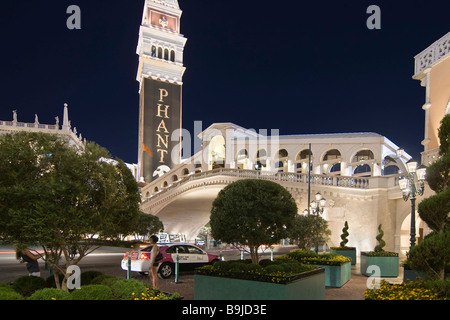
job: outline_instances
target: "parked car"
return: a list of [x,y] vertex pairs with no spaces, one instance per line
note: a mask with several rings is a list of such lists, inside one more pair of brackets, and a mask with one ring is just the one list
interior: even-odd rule
[[[175,274],[175,266],[177,251],[178,249],[179,271],[192,270],[197,267],[207,264],[212,264],[219,261],[219,256],[210,254],[195,246],[183,243],[171,243],[169,244],[158,244],[159,250],[163,257],[159,262],[159,267],[158,272],[162,278],[168,278]],[[131,251],[125,252],[121,265],[122,270],[128,270],[128,257],[131,256],[131,271],[143,274],[148,274],[150,263],[152,245],[151,245],[136,251]]]

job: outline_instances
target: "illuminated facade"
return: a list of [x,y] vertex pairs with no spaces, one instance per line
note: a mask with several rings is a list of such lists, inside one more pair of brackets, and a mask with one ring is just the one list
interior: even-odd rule
[[44,133],[55,134],[66,140],[71,145],[80,150],[84,150],[84,142],[81,133],[78,133],[76,127],[72,128],[68,113],[68,105],[64,104],[63,121],[60,125],[60,120],[58,116],[55,117],[55,124],[41,124],[39,121],[38,115],[35,115],[35,121],[32,123],[26,123],[18,120],[18,114],[16,110],[13,111],[12,120],[2,121],[0,119],[0,134],[5,133],[12,133],[20,131],[33,132],[40,132]]
[[[406,171],[406,162],[412,158],[386,137],[373,132],[302,135],[279,135],[278,130],[251,130],[232,123],[215,123],[206,129],[201,129],[180,144],[184,158],[180,163],[172,162],[161,172],[154,169],[168,154],[163,151],[149,150],[144,133],[148,130],[155,136],[154,145],[162,150],[168,143],[165,137],[158,134],[171,132],[164,121],[173,116],[165,114],[167,110],[175,110],[181,121],[181,99],[178,113],[178,101],[166,103],[165,99],[172,94],[161,84],[169,84],[181,87],[183,74],[182,53],[186,39],[179,34],[179,19],[181,15],[177,1],[146,0],[138,48],[140,59],[138,76],[141,86],[141,95],[139,149],[139,175],[144,181],[141,190],[141,211],[158,216],[164,224],[165,232],[172,234],[181,234],[189,241],[194,241],[200,231],[209,221],[211,206],[220,191],[229,184],[240,179],[261,179],[274,181],[287,189],[295,199],[300,215],[318,192],[328,201],[323,216],[328,222],[332,235],[327,245],[338,246],[345,221],[350,225],[349,245],[357,248],[358,252],[372,250],[377,243],[378,225],[383,225],[386,250],[398,252],[403,259],[409,248],[410,204],[404,201],[398,182]],[[426,112],[425,153],[437,147],[436,135],[437,123],[449,109],[449,90],[450,78],[444,78],[450,67],[448,34],[437,45],[439,54],[428,60],[420,55],[416,59],[415,78],[420,80],[427,89]],[[416,212],[416,227],[419,242],[429,231]],[[153,86],[153,102],[149,105],[145,104],[147,86],[146,79],[152,79],[148,86]],[[153,112],[153,123],[145,121],[146,110]],[[192,141],[198,141],[195,155],[190,153]],[[419,196],[417,200],[430,196],[430,190],[426,187],[424,196]],[[153,159],[153,166],[145,164],[146,159]],[[171,18],[162,18],[171,11]],[[175,158],[180,154],[177,148]],[[442,47],[447,54],[442,55]]]
[[[139,40],[136,52],[139,56],[139,63],[137,77],[140,85],[139,134],[137,173],[140,181],[148,182],[170,170],[174,165],[180,161],[181,156],[180,151],[175,147],[181,142],[182,96],[182,79],[185,69],[183,65],[183,51],[187,39],[180,34],[180,20],[182,12],[176,0],[146,0],[139,33]],[[173,141],[173,134],[177,134],[179,132],[178,138]]]
[[428,165],[434,161],[438,155],[439,144],[438,131],[442,119],[446,114],[450,114],[450,32],[435,42],[415,57],[415,72],[413,79],[419,80],[425,89],[425,103],[422,108],[425,112],[425,127],[423,144],[424,148],[422,155],[422,163]]

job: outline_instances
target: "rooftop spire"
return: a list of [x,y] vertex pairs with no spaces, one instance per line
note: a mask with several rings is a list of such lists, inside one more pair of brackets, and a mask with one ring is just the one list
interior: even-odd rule
[[70,124],[68,114],[68,104],[66,103],[65,102],[64,107],[63,121],[62,130],[65,131],[69,131],[70,129]]

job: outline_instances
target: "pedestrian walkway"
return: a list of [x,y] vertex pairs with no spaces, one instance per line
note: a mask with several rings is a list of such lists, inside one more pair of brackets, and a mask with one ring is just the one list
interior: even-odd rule
[[[361,275],[359,262],[358,264],[352,266],[352,273],[350,281],[340,288],[327,287],[325,290],[325,300],[364,300],[364,292],[367,288],[368,277]],[[181,283],[175,284],[173,279],[164,280],[160,279],[160,290],[168,292],[177,292],[184,297],[185,300],[194,300],[194,274],[184,273],[180,277]],[[395,278],[381,278],[391,283],[403,283],[403,274],[399,274],[399,276]],[[399,268],[399,272],[402,273],[402,268]]]

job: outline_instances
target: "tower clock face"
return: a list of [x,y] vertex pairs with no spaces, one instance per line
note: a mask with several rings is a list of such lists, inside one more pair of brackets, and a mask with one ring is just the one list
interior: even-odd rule
[[151,9],[150,10],[150,24],[154,26],[165,28],[175,32],[178,32],[178,25],[177,18],[161,12],[155,11]]

